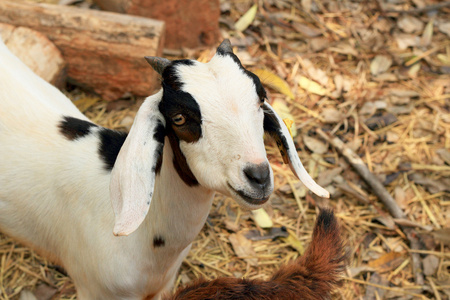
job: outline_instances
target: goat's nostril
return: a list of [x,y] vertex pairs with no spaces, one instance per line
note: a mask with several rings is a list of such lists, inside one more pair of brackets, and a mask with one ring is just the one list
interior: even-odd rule
[[270,168],[268,164],[266,163],[261,163],[263,164],[255,165],[250,165],[248,166],[243,170],[245,175],[247,178],[251,183],[255,183],[261,185],[265,185],[267,182],[270,176]]

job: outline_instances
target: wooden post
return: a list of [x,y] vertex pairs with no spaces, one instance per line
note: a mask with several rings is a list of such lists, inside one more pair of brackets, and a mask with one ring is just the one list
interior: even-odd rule
[[67,74],[72,81],[82,86],[90,88],[107,100],[114,100],[128,92],[141,96],[149,95],[153,87],[157,84],[156,75],[145,61],[144,56],[161,56],[164,37],[164,22],[145,18],[73,7],[2,0],[0,4],[0,22],[28,27],[40,32],[46,36],[58,47],[67,63]]

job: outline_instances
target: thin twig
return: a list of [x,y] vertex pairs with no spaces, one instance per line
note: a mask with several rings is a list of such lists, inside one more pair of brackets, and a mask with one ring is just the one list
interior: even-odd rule
[[[336,148],[341,155],[343,155],[350,164],[372,189],[374,193],[386,207],[392,216],[397,219],[401,219],[405,218],[405,214],[395,201],[394,199],[384,187],[380,180],[373,174],[371,172],[359,156],[342,142],[339,138],[330,136],[324,132],[320,128],[316,130],[318,134]],[[424,284],[424,280],[422,268],[422,262],[420,258],[420,254],[412,252],[411,255],[415,279],[415,283],[420,286]],[[400,226],[410,243],[410,248],[416,250],[420,249],[420,244],[415,230],[404,226]]]
[[319,128],[316,132],[336,148],[347,160],[358,173],[367,183],[372,189],[374,193],[384,204],[387,208],[391,215],[395,218],[404,218],[405,216],[403,212],[396,202],[376,176],[372,174],[360,157],[353,151],[342,142],[339,138],[335,137],[330,137]]

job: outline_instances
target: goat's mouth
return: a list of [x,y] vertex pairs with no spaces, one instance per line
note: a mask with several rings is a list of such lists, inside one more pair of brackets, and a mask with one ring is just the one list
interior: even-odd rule
[[247,194],[243,191],[242,190],[238,190],[234,188],[228,183],[227,184],[231,191],[238,196],[247,203],[251,205],[252,206],[258,206],[258,207],[265,203],[266,203],[269,198],[270,194],[266,196],[260,197],[254,197]]

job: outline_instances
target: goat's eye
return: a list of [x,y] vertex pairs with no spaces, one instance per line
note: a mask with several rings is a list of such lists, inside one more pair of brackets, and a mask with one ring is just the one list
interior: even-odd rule
[[181,114],[178,114],[173,117],[172,116],[172,120],[175,125],[179,126],[183,125],[186,121],[185,116]]

